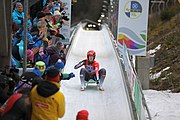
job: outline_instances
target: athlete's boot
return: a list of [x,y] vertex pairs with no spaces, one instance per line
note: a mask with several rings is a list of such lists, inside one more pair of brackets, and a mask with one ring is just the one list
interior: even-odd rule
[[80,76],[81,86],[81,91],[84,91],[85,89],[85,79],[84,81],[85,77],[84,68],[82,68],[80,72]]
[[99,79],[100,77],[99,82],[98,89],[102,91],[104,91],[103,87],[102,86],[106,75],[106,71],[103,67],[101,70],[100,68],[99,75]]

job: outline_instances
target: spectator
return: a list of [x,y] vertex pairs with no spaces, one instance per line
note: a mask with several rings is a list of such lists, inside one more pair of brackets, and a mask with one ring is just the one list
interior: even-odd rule
[[45,9],[49,9],[51,12],[52,14],[54,11],[54,5],[53,0],[47,0]]
[[60,84],[58,83],[60,79],[60,77],[59,70],[52,68],[50,69],[48,69],[46,74],[45,77],[45,81],[40,82],[39,84],[34,87],[33,88],[31,92],[32,110],[32,114],[31,119],[34,120],[58,120],[58,118],[62,118],[64,116],[65,110],[65,99],[63,93],[59,91],[60,87]]
[[60,12],[56,10],[55,12],[54,10],[54,15],[52,19],[52,25],[53,27],[52,28],[57,30],[57,34],[55,36],[60,38],[64,40],[66,38],[61,34],[60,33],[60,29],[62,26],[62,25],[65,21],[66,20],[62,19],[62,16]]
[[51,68],[55,68],[59,70],[61,74],[62,69],[64,69],[64,64],[61,60],[60,58],[55,64],[55,65],[50,66],[45,70],[47,70]]
[[31,106],[30,97],[28,95],[19,93],[14,93],[14,94],[10,96],[8,100],[1,106],[0,111],[0,119],[3,120],[30,120],[31,118]]
[[[33,47],[32,52],[33,50],[34,54],[36,54],[35,57],[35,61],[37,56],[36,52],[37,54],[38,52],[40,48],[40,47],[44,46],[45,43],[48,42],[47,35],[47,29],[46,25],[47,25],[45,21],[39,21],[37,24],[37,29],[34,29],[34,27],[31,31],[31,35],[32,33],[35,37],[36,35],[36,38],[34,42],[36,43],[31,47]],[[45,41],[47,42],[44,42]]]
[[32,85],[32,81],[33,82],[35,78],[39,78],[38,76],[31,72],[25,72],[21,77],[17,85],[14,90],[15,92],[15,93],[11,95],[7,101],[1,106],[0,111],[0,119],[3,120],[30,120],[31,118],[31,103],[30,98],[29,96]]
[[[20,29],[15,33],[13,41],[13,46],[14,46],[21,42],[22,41],[24,41],[23,38],[24,37],[24,33],[23,29]],[[28,44],[34,44],[34,40],[32,39],[34,39],[30,33],[28,31],[27,36],[28,39],[27,40]]]
[[[47,23],[44,21],[40,21],[37,23],[37,27],[39,31],[39,34],[40,36],[42,31],[43,35],[45,35],[47,32],[47,26],[46,28]],[[46,36],[44,36],[44,37],[45,37]]]
[[60,4],[57,2],[55,2],[54,5],[54,11],[60,11]]
[[12,58],[14,61],[17,68],[18,68],[22,67],[23,59],[23,55],[24,57],[23,52],[24,48],[23,44],[24,44],[22,40],[21,42],[16,45],[12,47]]
[[61,27],[61,13],[60,12],[56,10],[55,12],[54,10],[54,16],[52,20],[52,24],[56,29]]
[[47,70],[53,68],[55,68],[59,70],[60,76],[60,81],[63,80],[69,80],[74,77],[75,77],[75,74],[72,72],[68,74],[69,73],[62,73],[62,69],[64,68],[64,63],[59,59],[56,63],[56,64],[48,67],[45,72],[45,74]]
[[[13,28],[17,28],[16,29],[15,31],[19,30],[17,29],[23,26],[23,21],[24,17],[23,6],[20,2],[17,2],[15,6],[15,9],[12,14],[13,24]],[[32,24],[29,18],[28,23],[28,28],[31,28]]]
[[[26,90],[26,92],[29,94],[32,87],[33,82],[37,81],[35,80],[40,80],[41,79],[42,81],[41,77],[40,77],[36,74],[33,72],[26,72],[22,74],[21,77],[14,90],[14,92],[18,93],[22,93],[22,90],[23,92],[25,88]],[[30,88],[30,89],[26,89],[28,88]],[[24,92],[23,94],[25,94]]]
[[28,49],[27,52],[27,64],[28,62],[27,67],[32,68],[34,65],[34,52],[33,54],[32,50]]
[[36,27],[38,22],[41,21],[45,21],[46,15],[44,12],[40,11],[39,11],[36,16],[36,18],[34,18],[33,22],[33,26]]
[[62,6],[61,4],[60,8],[61,13],[65,8],[65,6],[68,4],[66,3],[62,3]]
[[43,61],[39,61],[35,63],[35,66],[32,72],[39,76],[39,77],[43,77],[41,76],[43,75],[46,68],[46,66],[44,62]]
[[67,15],[66,17],[66,12],[64,11],[61,12],[62,19],[62,23],[67,24],[69,24],[66,22],[70,20],[69,19]]
[[50,11],[49,9],[45,9],[44,12],[46,15],[46,19],[49,23],[51,20],[53,15]]
[[50,59],[49,64],[51,65],[55,65],[55,63],[56,63],[58,59],[61,59],[63,63],[64,62],[65,65],[66,63],[66,59],[65,48],[63,43],[59,41],[60,42],[57,42],[55,46],[48,47],[46,50],[50,56]]

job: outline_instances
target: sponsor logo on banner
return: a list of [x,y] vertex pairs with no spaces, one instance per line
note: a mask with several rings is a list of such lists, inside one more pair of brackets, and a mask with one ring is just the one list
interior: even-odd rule
[[126,3],[125,8],[125,14],[130,18],[134,19],[138,17],[142,14],[142,8],[141,4],[137,1],[130,1]]

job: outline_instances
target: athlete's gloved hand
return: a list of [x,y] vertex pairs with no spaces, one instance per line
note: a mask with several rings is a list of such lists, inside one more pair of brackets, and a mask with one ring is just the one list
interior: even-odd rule
[[78,65],[76,65],[75,64],[74,69],[77,69],[78,67]]

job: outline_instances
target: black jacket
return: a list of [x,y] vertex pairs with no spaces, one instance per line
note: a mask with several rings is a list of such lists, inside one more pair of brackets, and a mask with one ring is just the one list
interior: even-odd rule
[[3,115],[0,116],[0,120],[30,120],[31,118],[31,103],[28,95],[23,95],[22,93],[22,95],[13,105],[7,112],[1,114]]

